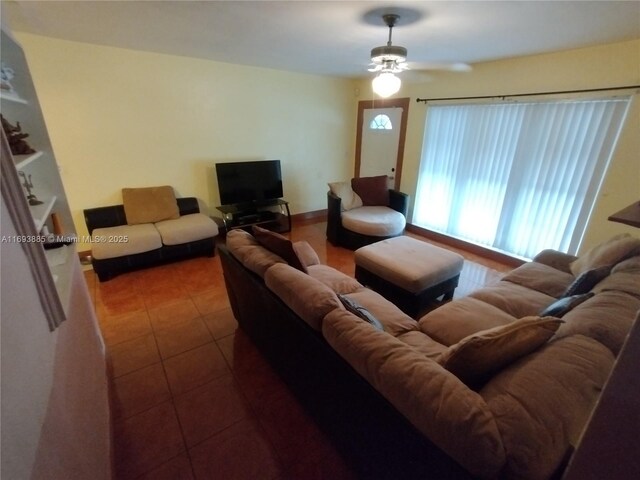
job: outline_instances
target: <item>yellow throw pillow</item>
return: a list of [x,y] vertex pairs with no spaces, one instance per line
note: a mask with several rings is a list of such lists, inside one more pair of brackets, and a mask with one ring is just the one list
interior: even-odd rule
[[470,386],[477,386],[482,384],[495,372],[507,366],[516,360],[536,350],[550,339],[563,321],[559,318],[531,316],[519,319],[511,323],[482,331],[468,336],[451,346],[438,357],[437,361],[466,384]]
[[127,222],[130,225],[149,223],[153,223],[164,220],[175,219],[180,217],[179,209],[172,186],[160,186],[158,187],[136,188],[122,188],[123,203]]

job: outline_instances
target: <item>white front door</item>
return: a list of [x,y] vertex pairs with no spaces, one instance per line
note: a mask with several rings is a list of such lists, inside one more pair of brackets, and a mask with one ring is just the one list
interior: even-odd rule
[[400,134],[400,127],[403,109],[399,106],[390,108],[381,108],[365,109],[363,115],[360,174],[363,177],[383,175],[387,175],[393,180],[395,174]]
[[390,188],[400,189],[400,184],[410,98],[399,98],[379,100],[363,101],[358,102],[358,108],[356,140],[356,153],[354,177],[386,175],[390,177]]

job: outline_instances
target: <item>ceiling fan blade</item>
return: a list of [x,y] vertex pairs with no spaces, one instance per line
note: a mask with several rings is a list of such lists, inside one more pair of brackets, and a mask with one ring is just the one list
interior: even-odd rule
[[440,70],[454,72],[468,72],[472,71],[473,67],[469,64],[462,62],[445,63],[423,62],[409,62],[410,68],[414,70]]
[[408,83],[423,83],[432,81],[434,77],[425,70],[409,70],[400,74],[400,78]]

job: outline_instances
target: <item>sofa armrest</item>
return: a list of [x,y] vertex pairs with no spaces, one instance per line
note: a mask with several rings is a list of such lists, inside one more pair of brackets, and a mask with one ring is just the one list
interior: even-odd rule
[[328,207],[327,216],[327,226],[326,235],[328,240],[333,244],[337,244],[339,236],[339,232],[342,226],[341,219],[341,199],[329,191],[327,194]]
[[86,209],[83,210],[85,221],[89,234],[91,234],[95,228],[108,228],[127,224],[127,222],[124,207],[122,204],[116,205]]
[[572,273],[570,269],[570,264],[577,259],[577,257],[551,249],[546,249],[537,254],[533,259],[534,262],[541,263],[561,271],[568,273]]
[[389,207],[403,214],[406,219],[408,211],[409,195],[398,191],[390,189],[389,192]]

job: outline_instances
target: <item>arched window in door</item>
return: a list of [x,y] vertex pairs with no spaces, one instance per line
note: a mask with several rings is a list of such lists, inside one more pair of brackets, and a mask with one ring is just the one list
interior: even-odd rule
[[374,117],[369,126],[370,129],[375,130],[392,130],[393,128],[391,120],[386,114],[379,114]]

